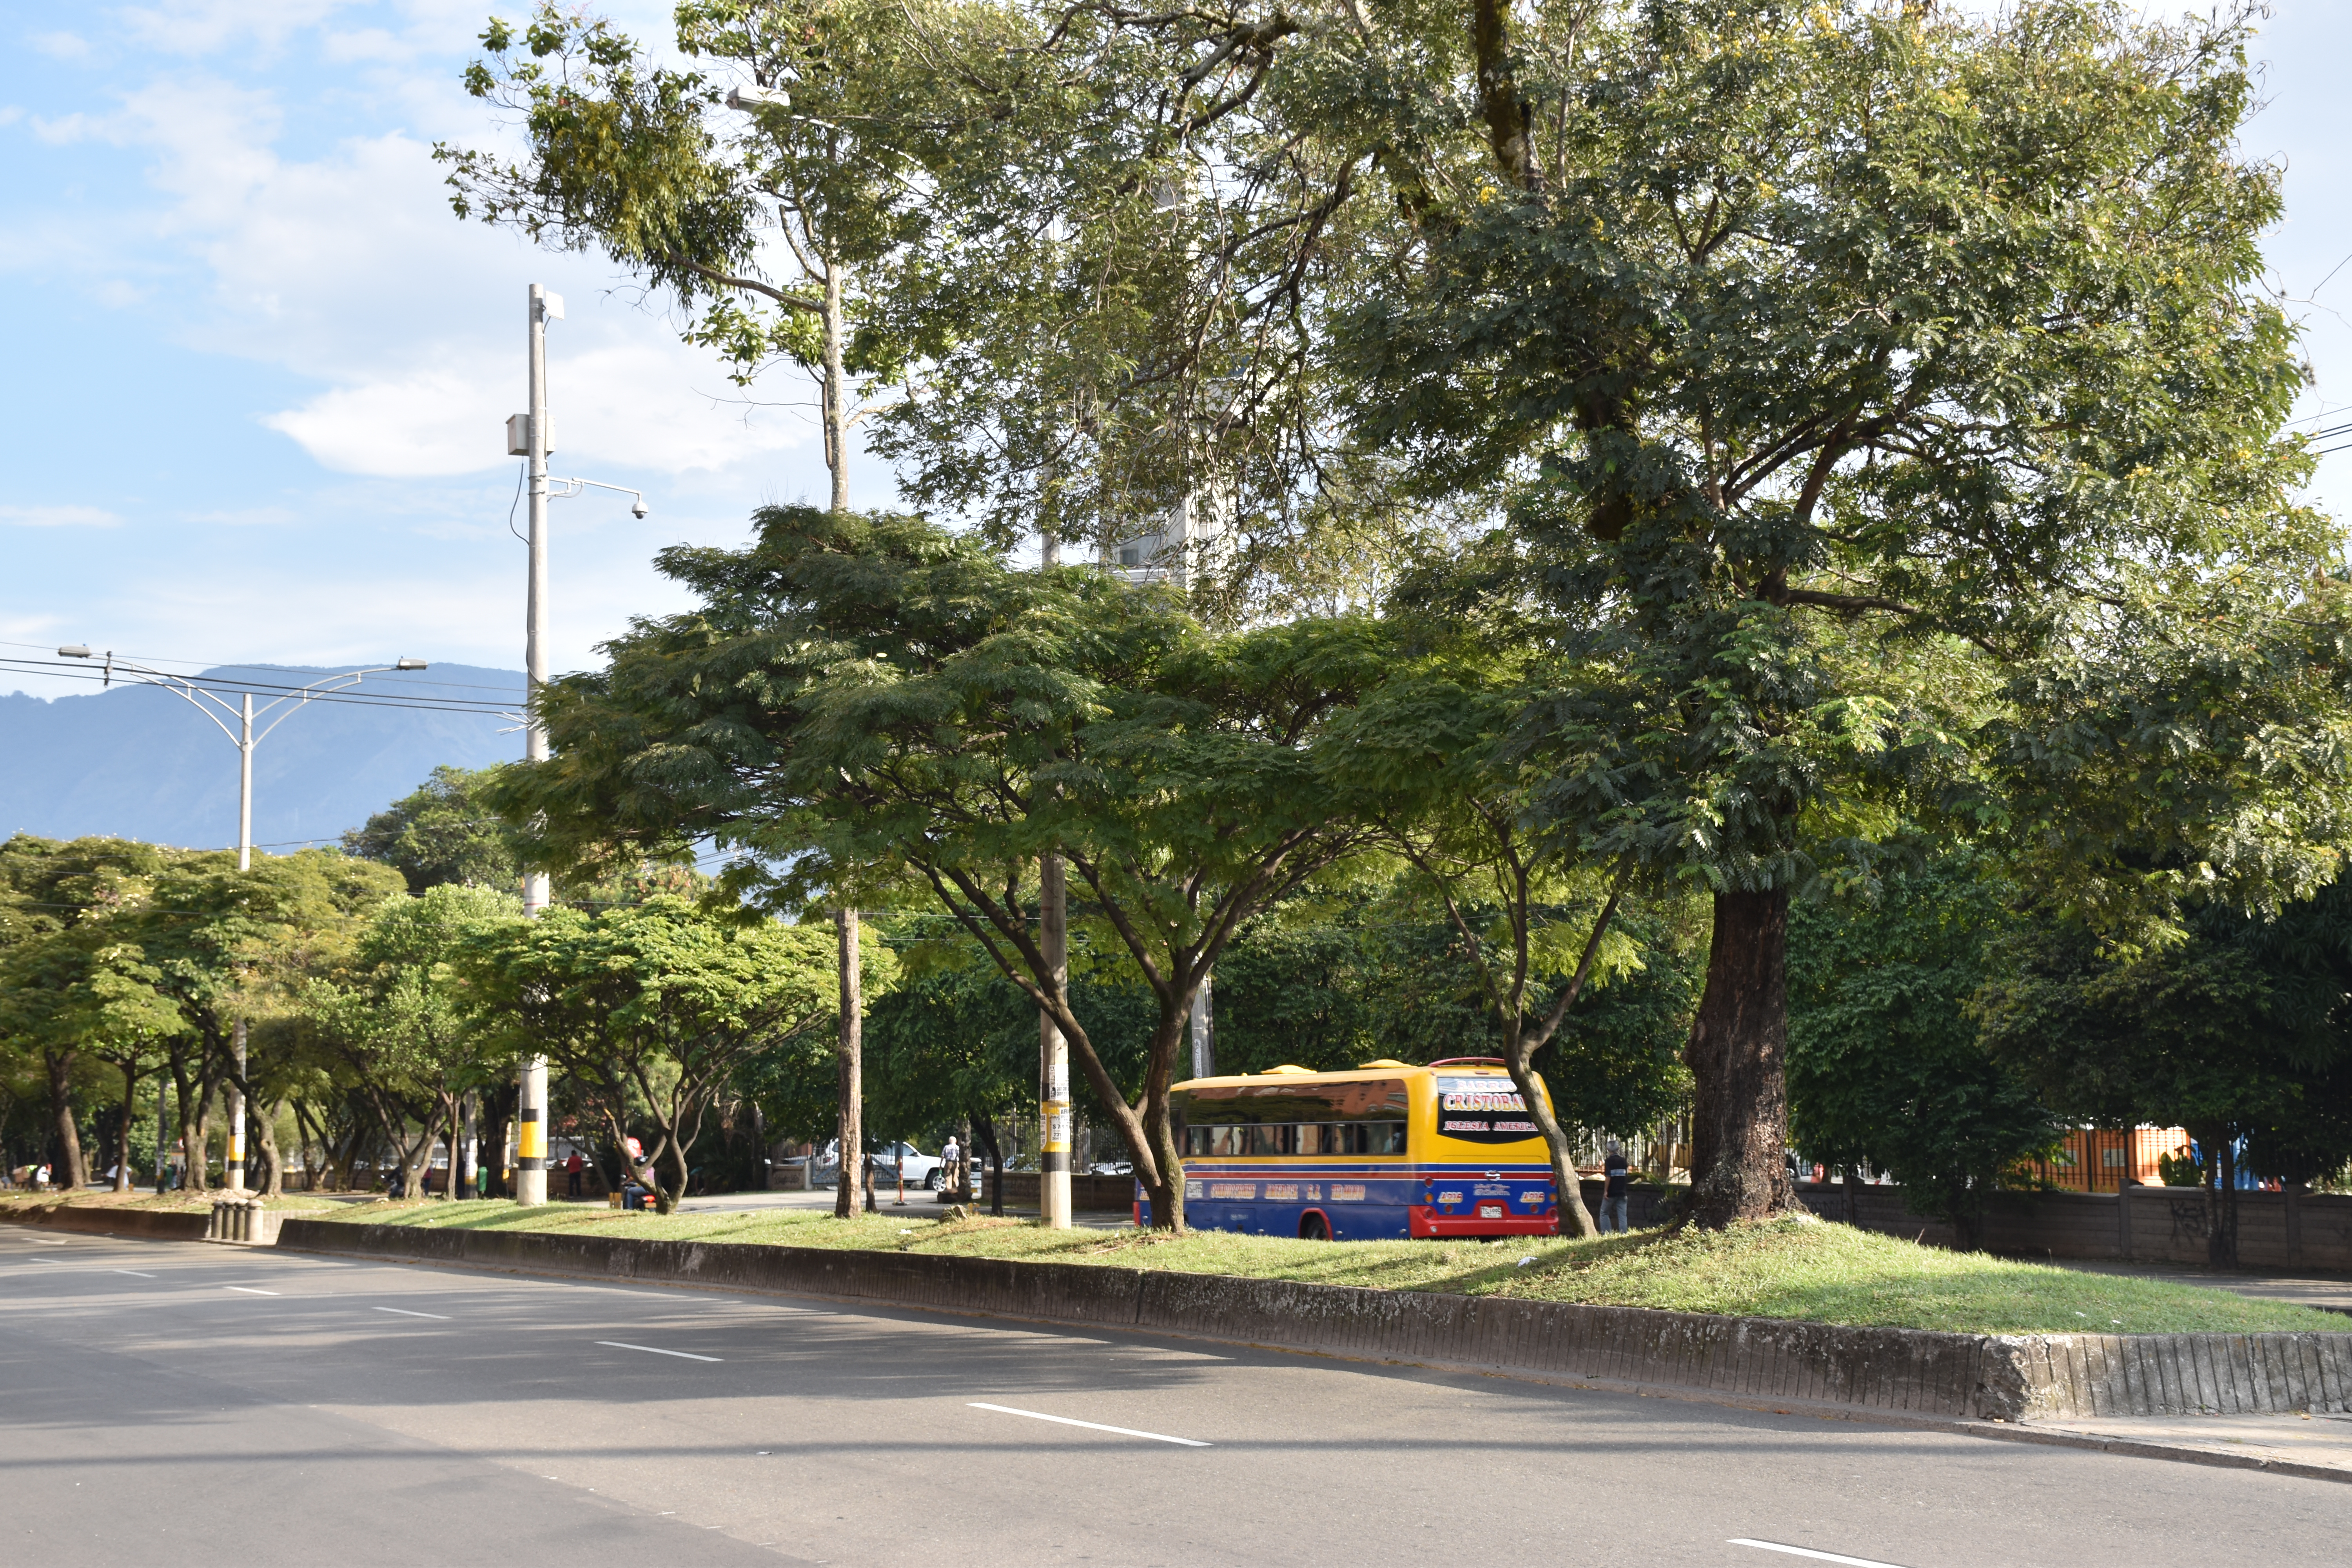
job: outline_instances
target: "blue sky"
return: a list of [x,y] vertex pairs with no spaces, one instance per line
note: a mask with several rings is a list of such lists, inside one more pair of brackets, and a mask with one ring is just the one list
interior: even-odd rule
[[[570,315],[551,330],[557,470],[645,489],[654,516],[635,521],[624,499],[596,493],[554,504],[554,667],[581,668],[628,616],[678,603],[647,563],[660,543],[738,542],[754,505],[824,495],[820,441],[803,412],[752,405],[597,258],[538,253],[514,237],[454,220],[429,151],[436,139],[495,145],[501,131],[456,84],[488,9],[480,0],[167,0],[140,6],[11,0],[0,12],[0,281],[6,293],[7,375],[1,379],[0,641],[46,647],[70,640],[153,658],[330,664],[413,657],[511,668],[520,665],[523,553],[505,525],[516,481],[500,424],[523,405],[524,294],[534,279],[565,295]],[[2270,242],[2273,286],[2305,321],[2316,380],[2302,414],[2352,408],[2352,192],[2340,121],[2352,4],[2281,0],[2261,42],[2269,102],[2244,145],[2286,165],[2289,216]],[[596,7],[643,38],[666,40],[667,5],[635,1]],[[2315,497],[2340,515],[2352,504],[2352,451],[2325,467]],[[860,505],[892,500],[887,473],[869,464],[855,481]],[[777,405],[805,397],[787,376],[759,390]],[[47,695],[83,689],[7,676],[0,683]]]

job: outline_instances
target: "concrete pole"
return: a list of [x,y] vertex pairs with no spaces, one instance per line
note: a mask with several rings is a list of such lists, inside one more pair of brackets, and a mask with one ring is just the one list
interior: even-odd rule
[[862,1089],[862,988],[858,912],[845,906],[837,912],[839,1003],[837,1141],[839,1152],[835,1216],[847,1219],[856,1214],[863,1168]]
[[169,1106],[172,1096],[172,1084],[168,1073],[159,1074],[157,1086],[156,1193],[161,1196],[170,1190],[170,1153],[173,1136],[170,1131]]
[[1197,992],[1189,1020],[1193,1078],[1215,1077],[1213,1024],[1213,976],[1204,976]]
[[242,1087],[247,1065],[247,1025],[241,1016],[233,1025],[232,1046],[235,1073],[227,1089],[225,1183],[228,1191],[240,1194],[245,1189],[245,1159],[244,1152],[246,1100]]
[[[1050,1228],[1067,1229],[1072,1226],[1070,1105],[1068,1042],[1050,1014],[1040,1010],[1040,1201],[1042,1222]],[[1048,855],[1040,858],[1040,936],[1054,993],[1066,1001],[1066,888],[1065,865],[1059,856]],[[1049,569],[1060,564],[1060,542],[1057,531],[1049,527],[1041,533],[1041,565]]]
[[[1043,1221],[1048,1228],[1067,1229],[1072,1226],[1071,1164],[1071,1100],[1067,1041],[1050,1015],[1041,1013],[1040,1205]],[[1066,1001],[1067,989],[1066,874],[1061,858],[1049,854],[1040,858],[1040,934],[1053,993]]]
[[254,742],[253,729],[254,711],[252,693],[247,691],[242,698],[240,752],[240,791],[238,847],[238,870],[250,870],[253,760]]
[[[529,517],[526,672],[530,715],[526,727],[526,761],[546,762],[550,752],[547,734],[538,717],[536,702],[547,678],[548,561],[548,414],[545,354],[546,293],[541,284],[529,287],[529,429],[528,470]],[[513,1195],[520,1205],[538,1205],[546,1203],[547,1063],[537,1054],[526,1058],[520,1072]],[[524,876],[523,901],[527,918],[537,919],[551,903],[551,880],[545,872],[532,871]]]

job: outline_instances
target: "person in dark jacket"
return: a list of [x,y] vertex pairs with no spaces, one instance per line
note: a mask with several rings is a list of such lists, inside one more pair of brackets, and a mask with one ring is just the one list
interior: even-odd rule
[[1599,1222],[1601,1233],[1627,1233],[1630,1195],[1630,1165],[1620,1143],[1612,1140],[1608,1146],[1604,1167],[1604,1188]]

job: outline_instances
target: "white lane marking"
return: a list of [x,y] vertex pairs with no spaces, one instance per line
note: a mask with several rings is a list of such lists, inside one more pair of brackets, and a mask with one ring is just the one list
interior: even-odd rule
[[38,1245],[59,1246],[69,1245],[64,1239],[35,1237],[26,1237],[26,1239]]
[[1728,1543],[1823,1562],[1846,1565],[1850,1568],[1900,1568],[1895,1564],[1796,1546],[1745,1538],[1733,1538]]
[[1013,1415],[1073,1426],[1190,1447],[1206,1447],[1213,1445],[1203,1441],[1131,1429],[982,1402],[969,1402],[971,1407]]
[[254,1288],[233,1285],[227,1285],[225,1289],[236,1291],[275,1297],[281,1294],[278,1292],[258,1288]]
[[593,1342],[597,1344],[613,1348],[621,1348],[708,1363],[718,1363],[723,1359],[715,1357],[618,1342]]
[[438,1321],[452,1321],[448,1316],[388,1307],[377,1306],[372,1309],[383,1312]]
[[129,1269],[119,1268],[111,1271],[121,1274],[142,1278],[152,1279],[158,1278],[154,1275]]

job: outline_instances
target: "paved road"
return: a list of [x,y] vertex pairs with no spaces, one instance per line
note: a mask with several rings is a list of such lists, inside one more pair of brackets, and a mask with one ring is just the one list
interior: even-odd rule
[[48,1237],[0,1226],[0,1414],[8,1450],[0,1560],[77,1564],[369,1563],[713,1564],[803,1563],[950,1568],[1068,1563],[1192,1564],[1794,1564],[1809,1561],[1748,1540],[1910,1568],[2062,1562],[2073,1568],[2184,1561],[2333,1565],[2345,1562],[2352,1486],[1129,1336],[1065,1333],[770,1298],[545,1280],[188,1245]]

